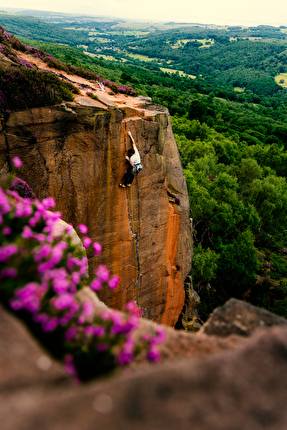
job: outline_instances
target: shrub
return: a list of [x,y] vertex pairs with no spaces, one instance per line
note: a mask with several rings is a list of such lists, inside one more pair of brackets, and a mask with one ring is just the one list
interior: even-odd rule
[[99,100],[97,95],[91,92],[87,92],[86,94],[88,94],[86,95],[93,99],[97,101],[98,100]]
[[47,106],[62,102],[64,100],[73,101],[73,93],[74,93],[79,91],[72,85],[63,81],[53,74],[53,73],[45,71],[39,71],[25,67],[18,70],[0,70],[0,111],[30,109],[28,108]]

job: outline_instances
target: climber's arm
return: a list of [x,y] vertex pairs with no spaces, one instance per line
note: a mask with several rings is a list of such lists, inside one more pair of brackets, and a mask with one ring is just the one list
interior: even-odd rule
[[132,135],[130,131],[128,133],[129,137],[130,136],[134,149],[136,148],[135,142]]

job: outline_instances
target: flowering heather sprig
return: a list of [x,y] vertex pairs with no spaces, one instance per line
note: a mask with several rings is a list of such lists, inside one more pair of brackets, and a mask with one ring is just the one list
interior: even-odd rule
[[[107,310],[96,316],[95,305],[91,301],[80,302],[76,293],[88,283],[92,290],[99,291],[104,285],[114,290],[121,279],[117,276],[111,276],[110,272],[103,264],[99,265],[93,277],[88,282],[81,279],[86,272],[87,258],[79,248],[72,244],[70,235],[65,241],[62,236],[55,236],[54,232],[61,213],[49,210],[56,205],[53,198],[45,198],[42,202],[20,197],[16,191],[6,191],[0,187],[0,299],[16,312],[21,311],[28,319],[41,327],[44,333],[55,333],[56,338],[61,339],[63,351],[67,351],[65,362],[65,368],[74,378],[87,379],[113,368],[116,364],[123,365],[130,363],[137,351],[148,346],[147,359],[156,363],[160,357],[157,346],[163,339],[163,333],[158,330],[155,338],[150,337],[137,344],[131,334],[138,328],[141,314],[136,304],[131,302],[127,304],[125,314],[115,311]],[[101,246],[96,242],[91,245],[96,256],[101,250]],[[89,231],[84,224],[80,224],[79,229],[84,235]],[[92,241],[85,235],[85,243],[90,246]],[[68,226],[62,234],[70,232],[72,226]],[[20,159],[15,162],[20,165]]]
[[157,363],[160,359],[161,357],[160,352],[157,346],[158,345],[164,342],[166,338],[166,334],[162,326],[157,326],[156,331],[156,336],[153,337],[148,334],[147,334],[143,336],[143,340],[147,342],[149,344],[149,348],[146,357],[151,363]]
[[33,200],[36,198],[29,186],[25,181],[19,178],[16,178],[12,183],[10,190],[15,191],[17,192],[19,196]]
[[29,62],[24,59],[20,59],[19,62],[20,65],[26,68],[28,68],[32,69],[33,67]]

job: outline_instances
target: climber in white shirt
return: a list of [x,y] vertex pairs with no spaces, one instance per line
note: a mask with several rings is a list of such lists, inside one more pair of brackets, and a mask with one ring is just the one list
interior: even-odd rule
[[127,171],[125,175],[124,176],[123,181],[118,185],[121,187],[131,186],[133,180],[136,173],[141,171],[142,170],[142,166],[139,152],[136,146],[132,135],[130,131],[128,133],[129,137],[130,136],[133,146],[133,148],[128,150],[128,155],[125,156],[125,158],[128,162],[129,163]]

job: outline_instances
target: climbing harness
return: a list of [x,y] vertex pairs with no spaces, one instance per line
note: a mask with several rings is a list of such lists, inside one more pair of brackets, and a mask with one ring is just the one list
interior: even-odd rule
[[139,172],[143,169],[143,167],[141,163],[137,163],[139,164],[134,164],[133,169],[133,174],[135,174]]

